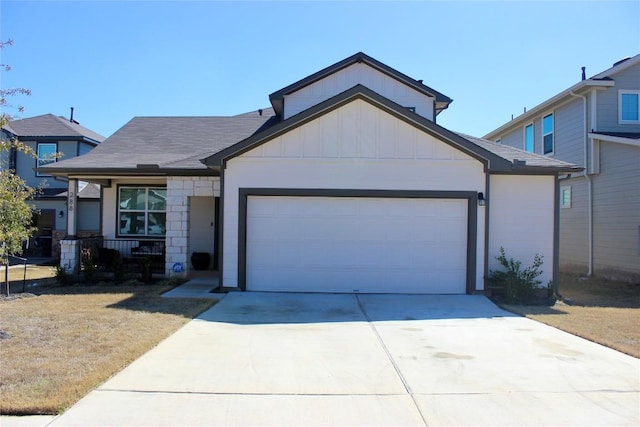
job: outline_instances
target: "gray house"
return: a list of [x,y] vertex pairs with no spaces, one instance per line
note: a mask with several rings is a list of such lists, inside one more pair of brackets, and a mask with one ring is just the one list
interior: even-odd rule
[[[41,171],[68,179],[71,189],[80,180],[103,184],[102,249],[117,250],[123,258],[160,257],[165,275],[191,275],[191,253],[204,251],[212,255],[208,269],[218,269],[219,285],[242,290],[313,292],[437,293],[458,294],[483,292],[489,270],[497,267],[495,259],[502,245],[516,259],[531,260],[537,252],[545,257],[544,283],[555,281],[558,176],[582,170],[567,162],[452,132],[438,125],[435,118],[449,107],[451,99],[430,87],[360,52],[270,94],[271,107],[232,117],[136,117],[85,156],[40,167]],[[62,241],[62,263],[72,268],[78,266],[78,240]],[[68,230],[76,228],[70,213]]]
[[[12,121],[2,128],[2,138],[6,140],[16,138],[34,150],[37,158],[15,151],[4,153],[3,166],[13,169],[29,186],[40,189],[35,198],[30,203],[34,211],[33,223],[37,231],[27,245],[26,254],[31,255],[59,257],[59,241],[66,236],[67,218],[67,192],[68,186],[66,180],[58,178],[42,172],[37,172],[35,168],[62,160],[86,154],[103,141],[104,137],[82,126],[72,118],[68,119],[50,114]],[[83,213],[79,217],[79,228],[84,235],[98,233],[100,214],[100,188],[94,184],[83,183],[78,194],[78,211]],[[55,152],[59,154],[59,158],[54,157]]]
[[483,138],[531,152],[583,166],[584,172],[569,174],[561,177],[559,200],[560,206],[560,265],[563,270],[640,282],[640,54],[617,62],[609,69],[587,79],[584,73],[581,81],[487,134]]

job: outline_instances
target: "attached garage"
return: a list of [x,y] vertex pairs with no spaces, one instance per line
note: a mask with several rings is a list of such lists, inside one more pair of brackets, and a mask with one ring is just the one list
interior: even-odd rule
[[434,293],[461,294],[474,287],[473,278],[475,240],[476,194],[463,192],[377,191],[319,191],[245,190],[240,213],[243,227],[240,263],[246,267],[240,274],[240,282],[246,290],[259,291],[399,293]]

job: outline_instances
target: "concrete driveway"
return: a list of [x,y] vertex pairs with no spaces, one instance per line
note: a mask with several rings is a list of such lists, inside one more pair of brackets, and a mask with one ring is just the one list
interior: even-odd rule
[[625,355],[536,322],[506,313],[481,296],[352,295],[257,293],[232,293],[85,398],[49,425],[56,426],[148,426],[286,425],[437,426],[607,426],[640,424],[640,360]]

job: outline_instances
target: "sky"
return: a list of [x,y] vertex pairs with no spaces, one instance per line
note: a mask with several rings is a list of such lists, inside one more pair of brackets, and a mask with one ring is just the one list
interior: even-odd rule
[[271,106],[267,95],[360,51],[454,99],[450,107],[438,116],[438,123],[451,130],[481,136],[572,85],[579,82],[583,65],[588,77],[610,68],[615,61],[640,54],[640,0],[626,1],[374,1],[233,1],[91,1],[45,2],[0,0],[0,40],[12,39],[15,45],[2,48],[0,63],[11,65],[11,71],[0,71],[2,89],[21,87],[31,89],[31,96],[8,99],[13,106],[23,105],[26,110],[4,109],[7,113],[23,118],[49,113],[69,117],[70,106],[75,108],[74,118],[86,127],[108,137],[135,116],[218,116],[233,115]]

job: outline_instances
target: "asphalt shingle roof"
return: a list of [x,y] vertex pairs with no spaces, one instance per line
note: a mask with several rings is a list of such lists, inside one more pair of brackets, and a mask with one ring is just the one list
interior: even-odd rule
[[261,115],[257,111],[230,117],[135,117],[89,153],[82,156],[57,162],[46,169],[136,169],[138,165],[156,165],[161,169],[208,169],[199,161],[250,136],[268,124],[272,119],[273,109],[264,108]]
[[526,162],[526,166],[546,167],[555,168],[568,168],[575,167],[575,165],[551,157],[529,152],[524,150],[501,144],[496,143],[492,141],[475,137],[460,133],[457,134],[475,144],[494,154],[507,160],[512,163],[517,160]]
[[62,117],[51,114],[46,114],[38,116],[12,121],[4,128],[19,137],[83,137],[91,139],[99,143],[105,140],[105,137],[76,123]]

